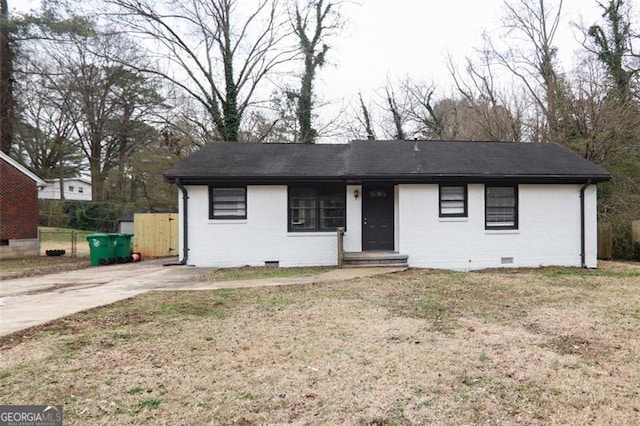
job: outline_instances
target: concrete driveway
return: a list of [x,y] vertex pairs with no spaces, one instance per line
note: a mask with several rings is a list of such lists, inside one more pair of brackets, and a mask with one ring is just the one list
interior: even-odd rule
[[0,335],[4,335],[88,309],[109,304],[141,294],[151,290],[198,290],[298,284],[337,281],[386,273],[402,270],[397,268],[374,268],[336,269],[314,276],[214,282],[199,282],[191,279],[212,269],[183,266],[163,266],[167,259],[128,264],[99,267],[33,277],[0,281]]
[[193,276],[203,273],[203,269],[182,266],[170,267],[161,266],[168,260],[164,259],[128,264],[92,268],[40,276],[0,281],[0,335],[6,334],[98,306],[104,305],[135,296],[156,288],[169,287],[172,283],[188,281]]

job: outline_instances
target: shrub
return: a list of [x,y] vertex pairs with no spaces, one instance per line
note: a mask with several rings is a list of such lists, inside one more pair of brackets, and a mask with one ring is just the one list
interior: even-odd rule
[[117,220],[122,214],[123,210],[123,206],[115,203],[108,202],[68,201],[64,201],[63,206],[63,212],[69,219],[68,226],[72,228],[84,230],[93,230],[101,232],[113,232],[117,230]]

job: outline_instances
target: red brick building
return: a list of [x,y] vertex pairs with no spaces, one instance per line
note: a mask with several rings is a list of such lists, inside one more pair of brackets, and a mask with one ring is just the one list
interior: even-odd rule
[[38,195],[39,187],[46,185],[44,181],[4,153],[0,152],[0,258],[33,255],[37,255],[38,241]]

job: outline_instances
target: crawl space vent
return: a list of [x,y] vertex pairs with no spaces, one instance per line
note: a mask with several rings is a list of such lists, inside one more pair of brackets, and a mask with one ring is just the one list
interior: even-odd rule
[[513,264],[514,262],[514,258],[512,257],[502,257],[501,260],[501,264],[505,265],[508,264]]
[[265,261],[265,267],[279,267],[279,261]]

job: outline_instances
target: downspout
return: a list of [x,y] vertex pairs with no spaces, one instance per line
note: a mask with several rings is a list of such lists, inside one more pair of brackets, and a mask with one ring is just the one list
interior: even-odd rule
[[588,179],[584,185],[580,189],[580,213],[581,235],[581,268],[587,268],[586,261],[586,250],[585,245],[586,235],[585,212],[585,191],[587,187],[591,184],[591,179]]
[[183,227],[183,255],[182,259],[178,262],[164,264],[163,266],[172,266],[185,265],[187,264],[189,247],[188,249],[188,219],[187,221],[188,213],[188,199],[189,199],[187,191],[180,181],[180,178],[176,178],[176,184],[181,191],[183,195],[183,207],[182,211]]

